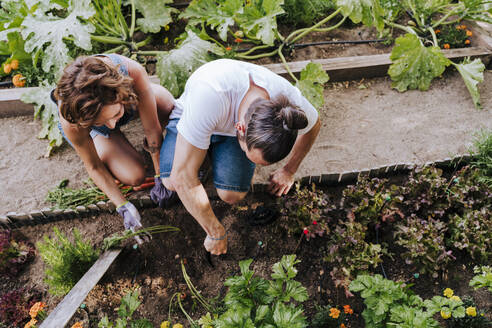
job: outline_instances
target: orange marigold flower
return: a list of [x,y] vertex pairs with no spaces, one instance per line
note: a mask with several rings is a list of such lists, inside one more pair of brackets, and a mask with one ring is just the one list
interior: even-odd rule
[[236,43],[240,43],[244,41],[240,38],[236,38],[235,41]]
[[436,31],[435,29],[435,33],[438,34],[441,32],[438,28]]
[[74,324],[73,324],[71,328],[84,328],[82,324],[82,322],[78,322]]
[[340,314],[340,310],[339,310],[336,308],[330,308],[330,312],[329,316],[335,319],[337,319],[338,318]]
[[340,326],[340,328],[346,328],[345,324],[342,323]]
[[465,25],[461,25],[461,29],[465,29],[468,27]]
[[43,310],[43,309],[46,305],[45,303],[41,302],[36,302],[31,308],[29,312],[31,318],[35,318],[37,316],[39,312]]
[[229,46],[227,47],[226,48],[227,51],[231,51],[232,49],[233,48]]
[[466,39],[468,40],[465,40],[465,44],[468,45],[471,43],[470,40]]
[[23,327],[26,328],[30,328],[35,326],[37,322],[37,320],[33,318]]
[[471,37],[473,34],[471,31],[467,30],[466,31],[466,35],[469,37]]
[[344,313],[347,314],[353,314],[353,309],[351,309],[350,305],[345,305],[343,306],[344,310]]
[[450,45],[446,43],[445,45],[444,43],[444,47],[443,45],[444,49],[450,49]]

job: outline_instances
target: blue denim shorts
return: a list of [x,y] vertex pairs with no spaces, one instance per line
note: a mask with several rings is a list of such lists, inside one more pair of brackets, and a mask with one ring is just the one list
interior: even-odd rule
[[[117,122],[116,127],[115,129],[111,129],[103,125],[104,126],[91,126],[90,133],[91,138],[94,139],[96,136],[101,135],[106,138],[108,138],[111,132],[126,124],[135,118],[135,116],[134,112],[125,112],[125,113],[121,119]],[[58,122],[58,128],[60,131],[64,139],[73,147],[73,145],[69,139],[66,136],[64,132],[60,122]]]
[[[208,151],[211,158],[214,184],[217,189],[228,190],[240,192],[247,192],[250,187],[255,168],[255,164],[248,159],[245,153],[241,148],[236,137],[216,135],[212,135],[210,145]],[[180,119],[171,119],[166,128],[166,134],[160,152],[160,174],[161,178],[169,177],[171,173],[174,156],[176,141],[178,132],[176,126]]]

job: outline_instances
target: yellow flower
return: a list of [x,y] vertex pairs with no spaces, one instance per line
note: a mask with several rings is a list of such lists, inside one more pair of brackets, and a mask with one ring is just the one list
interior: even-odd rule
[[183,325],[178,323],[179,324],[175,324],[171,327],[174,328],[183,328]]
[[466,308],[466,314],[470,316],[475,317],[477,315],[476,308],[474,307],[470,307]]
[[456,301],[461,301],[460,297],[455,295],[453,296],[451,296],[450,299]]
[[73,324],[71,328],[84,328],[82,324],[82,322],[78,322],[74,324]]
[[170,328],[170,324],[169,321],[163,321],[160,326],[160,328]]
[[43,310],[43,309],[46,305],[45,303],[41,302],[36,302],[31,308],[29,312],[31,318],[35,318],[37,316],[39,312]]
[[330,312],[329,316],[335,319],[337,319],[338,318],[340,314],[340,310],[339,310],[336,308],[330,308]]
[[37,320],[33,318],[23,327],[25,328],[29,328],[34,327],[37,322]]
[[170,28],[169,25],[165,25],[164,28],[165,31],[169,31]]
[[169,41],[168,37],[165,37],[163,42],[165,43],[163,44],[167,44]]
[[451,312],[444,312],[442,309],[440,312],[442,318],[447,319],[451,317]]
[[443,293],[443,295],[449,298],[452,296],[453,296],[454,292],[452,289],[448,288],[446,288]]

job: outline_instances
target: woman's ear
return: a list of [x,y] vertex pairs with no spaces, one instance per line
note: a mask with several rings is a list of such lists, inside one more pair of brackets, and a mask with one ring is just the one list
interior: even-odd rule
[[245,136],[245,133],[246,129],[245,125],[243,121],[238,121],[240,122],[235,123],[235,128],[239,133],[241,136]]

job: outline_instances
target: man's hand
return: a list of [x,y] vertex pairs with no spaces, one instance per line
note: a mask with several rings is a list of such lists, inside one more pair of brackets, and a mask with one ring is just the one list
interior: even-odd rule
[[[141,219],[140,215],[138,211],[134,205],[128,201],[123,204],[117,207],[117,212],[123,217],[123,221],[125,229],[130,230],[134,232],[142,228]],[[151,235],[147,233],[142,236],[136,236],[134,237],[138,244],[142,244],[142,243],[151,239]]]
[[213,235],[207,235],[207,236],[204,241],[204,246],[207,251],[214,255],[218,255],[225,254],[227,251],[227,233],[225,229],[221,225],[221,229],[219,229],[217,236]]
[[268,191],[272,194],[274,194],[279,197],[288,193],[290,189],[294,182],[294,174],[291,173],[284,168],[280,168],[275,171],[271,174],[269,179],[270,183],[268,187]]

